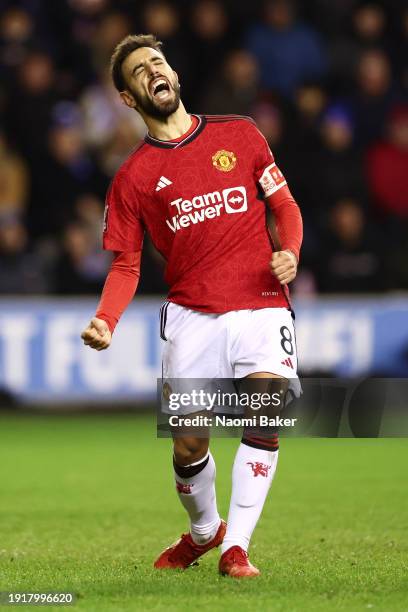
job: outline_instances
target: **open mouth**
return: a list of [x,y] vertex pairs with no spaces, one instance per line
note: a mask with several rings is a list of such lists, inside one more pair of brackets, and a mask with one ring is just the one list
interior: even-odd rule
[[150,89],[152,96],[156,99],[162,100],[170,95],[170,88],[169,84],[166,79],[162,78],[157,78],[151,83]]

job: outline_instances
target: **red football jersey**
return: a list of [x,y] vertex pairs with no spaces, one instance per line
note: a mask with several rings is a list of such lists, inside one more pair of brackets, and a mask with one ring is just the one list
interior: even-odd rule
[[269,267],[273,246],[266,222],[266,205],[260,194],[260,187],[268,197],[287,183],[277,167],[267,143],[250,118],[235,116],[197,116],[197,124],[194,130],[177,142],[156,140],[148,135],[143,142],[130,156],[115,175],[107,196],[103,244],[105,249],[116,251],[139,251],[142,247],[144,232],[148,232],[154,245],[167,261],[165,279],[170,287],[168,300],[195,310],[214,313],[220,313],[233,310],[288,306],[287,291],[272,274]]

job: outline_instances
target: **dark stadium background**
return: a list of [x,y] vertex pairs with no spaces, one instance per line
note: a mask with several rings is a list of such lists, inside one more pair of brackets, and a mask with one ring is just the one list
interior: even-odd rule
[[[408,288],[408,252],[407,247],[408,189],[406,175],[408,148],[407,64],[408,52],[408,11],[404,2],[360,2],[352,0],[318,0],[302,3],[285,2],[189,1],[156,2],[92,0],[28,0],[0,1],[0,88],[1,166],[0,197],[0,290],[2,294],[78,295],[99,293],[109,265],[109,256],[100,253],[100,228],[104,195],[114,172],[145,132],[137,114],[123,107],[109,80],[107,66],[113,46],[129,32],[152,31],[163,41],[167,58],[179,73],[183,98],[189,111],[214,114],[235,113],[253,116],[269,142],[302,209],[305,222],[305,236],[300,273],[292,294],[379,292]],[[160,259],[147,247],[139,294],[164,294]]]
[[[403,292],[408,290],[408,65],[408,6],[402,1],[315,0],[306,3],[281,0],[260,2],[203,0],[199,1],[67,0],[0,0],[0,291],[3,316],[22,310],[41,320],[37,296],[44,298],[46,317],[82,304],[80,327],[93,313],[110,264],[110,254],[101,250],[101,231],[105,192],[116,170],[145,133],[139,116],[125,107],[110,82],[108,66],[113,46],[129,32],[154,32],[164,43],[165,54],[180,76],[183,99],[189,111],[213,114],[234,113],[252,116],[267,139],[299,205],[304,219],[304,240],[300,269],[291,291],[298,314],[301,371],[353,375],[361,373],[407,376],[408,368],[408,302]],[[13,355],[0,350],[0,385],[5,393],[26,400],[47,399],[47,385],[36,395],[39,362],[48,359],[42,331],[26,345],[26,362],[22,366],[34,380],[19,393],[17,372],[22,352],[13,347],[13,330],[2,337]],[[146,238],[139,289],[131,312],[142,312],[143,296],[154,296],[149,317],[167,292],[162,278],[163,262]],[[331,335],[317,324],[332,307],[343,316],[343,328],[331,318],[325,327],[338,329],[333,343],[323,341]],[[347,333],[350,337],[341,363],[332,358]],[[155,330],[151,322],[143,322],[150,344]],[[125,328],[123,323],[114,336],[118,347]],[[313,328],[305,324],[309,312],[316,313]],[[364,297],[358,311],[353,308],[355,296]],[[78,357],[85,351],[78,342],[73,350]],[[69,302],[50,301],[50,297],[69,298]],[[355,357],[365,343],[367,355]],[[145,353],[154,350],[145,343],[140,350]],[[139,391],[129,400],[146,397]],[[76,385],[74,376],[65,393]],[[370,341],[363,333],[370,327]],[[348,330],[354,319],[354,334]],[[65,400],[62,388],[58,400]],[[334,301],[324,299],[335,293]]]
[[[138,115],[125,107],[110,82],[108,66],[113,46],[129,32],[153,32],[163,41],[166,57],[180,75],[183,99],[189,111],[213,114],[234,113],[252,116],[267,139],[302,211],[305,228],[300,270],[291,290],[295,306],[301,306],[298,316],[301,370],[310,373],[408,375],[408,302],[403,292],[408,290],[408,63],[408,7],[403,1],[314,0],[310,2],[186,0],[173,1],[97,0],[0,0],[0,292],[5,324],[10,313],[22,310],[42,321],[37,296],[44,298],[46,317],[82,304],[80,328],[93,313],[110,263],[110,255],[101,250],[101,231],[105,192],[116,170],[145,133]],[[21,367],[34,379],[24,387],[16,371],[23,354],[13,344],[13,330],[2,338],[12,352],[6,356],[0,345],[0,386],[6,394],[29,401],[47,399],[48,387],[39,382],[42,395],[35,392],[39,361],[47,361],[43,331],[26,346],[26,362]],[[132,312],[140,313],[144,295],[156,297],[149,311],[150,318],[167,291],[162,278],[163,262],[146,238],[140,284]],[[321,339],[329,335],[317,323],[333,307],[343,314],[343,328],[331,318],[325,327],[337,327],[337,337],[332,344]],[[353,320],[355,325],[340,365],[332,358]],[[348,369],[363,343],[372,347]],[[303,313],[315,312],[314,327],[307,327]],[[151,343],[154,324],[143,321]],[[123,323],[114,336],[119,347],[124,328]],[[76,384],[74,376],[65,389],[67,397]],[[77,358],[85,351],[78,342],[73,350]],[[355,311],[353,298],[367,296]],[[370,341],[364,339],[364,327],[372,328]],[[129,390],[127,399],[145,398],[139,389],[134,398]],[[50,297],[69,298],[69,302],[50,301]],[[152,352],[145,342],[141,351]],[[62,386],[58,401],[65,399]],[[335,301],[324,299],[335,293]]]

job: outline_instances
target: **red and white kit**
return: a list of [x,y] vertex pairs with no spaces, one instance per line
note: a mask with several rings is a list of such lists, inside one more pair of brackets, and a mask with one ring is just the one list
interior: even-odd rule
[[[115,251],[115,259],[107,279],[96,316],[105,320],[112,331],[135,291],[139,277],[141,250],[145,230],[167,262],[165,276],[170,288],[168,298],[160,312],[161,335],[165,342],[163,357],[163,377],[191,385],[195,379],[240,378],[256,372],[268,372],[288,378],[296,385],[296,348],[288,291],[271,273],[270,263],[274,247],[267,227],[265,199],[273,211],[282,250],[290,250],[298,259],[302,236],[302,222],[299,210],[264,138],[250,119],[236,116],[221,117],[193,116],[190,130],[176,141],[160,141],[148,136],[123,165],[113,180],[107,199],[103,247]],[[174,465],[177,493],[190,518],[190,533],[163,551],[155,563],[155,568],[186,568],[210,549],[221,544],[222,552],[219,568],[221,573],[239,577],[257,576],[260,571],[249,563],[247,549],[273,479],[278,459],[278,439],[250,437],[245,432],[233,465],[231,501],[227,527],[218,514],[215,490],[215,463],[209,451],[204,458],[187,466]],[[183,414],[196,411],[197,407],[188,405],[178,412]]]
[[[282,250],[290,249],[298,258],[302,235],[301,218],[296,204],[265,140],[250,118],[235,116],[193,116],[191,129],[176,141],[159,141],[149,136],[131,155],[117,173],[108,192],[105,216],[104,247],[119,254],[108,278],[97,315],[106,320],[112,330],[136,287],[144,233],[148,232],[154,245],[166,260],[165,280],[169,285],[168,303],[161,311],[161,333],[168,342],[164,352],[165,376],[181,378],[214,376],[240,377],[256,371],[270,371],[288,378],[296,376],[296,355],[288,291],[271,273],[269,265],[274,246],[266,224],[265,198],[274,213]],[[110,302],[108,287],[115,284],[117,289],[114,306]],[[126,286],[122,305],[118,296]],[[126,275],[126,282],[120,282],[120,275]],[[129,282],[130,276],[134,278],[133,288]],[[233,315],[232,311],[241,311],[241,315]]]

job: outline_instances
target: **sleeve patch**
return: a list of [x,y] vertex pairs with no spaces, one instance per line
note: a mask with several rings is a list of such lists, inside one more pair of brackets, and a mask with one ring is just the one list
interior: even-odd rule
[[105,205],[103,219],[103,230],[104,234],[107,230],[108,228],[108,219],[109,205],[106,203]]
[[277,164],[273,163],[265,168],[259,180],[259,182],[263,190],[266,197],[268,197],[277,191],[287,183],[282,173],[276,165]]

